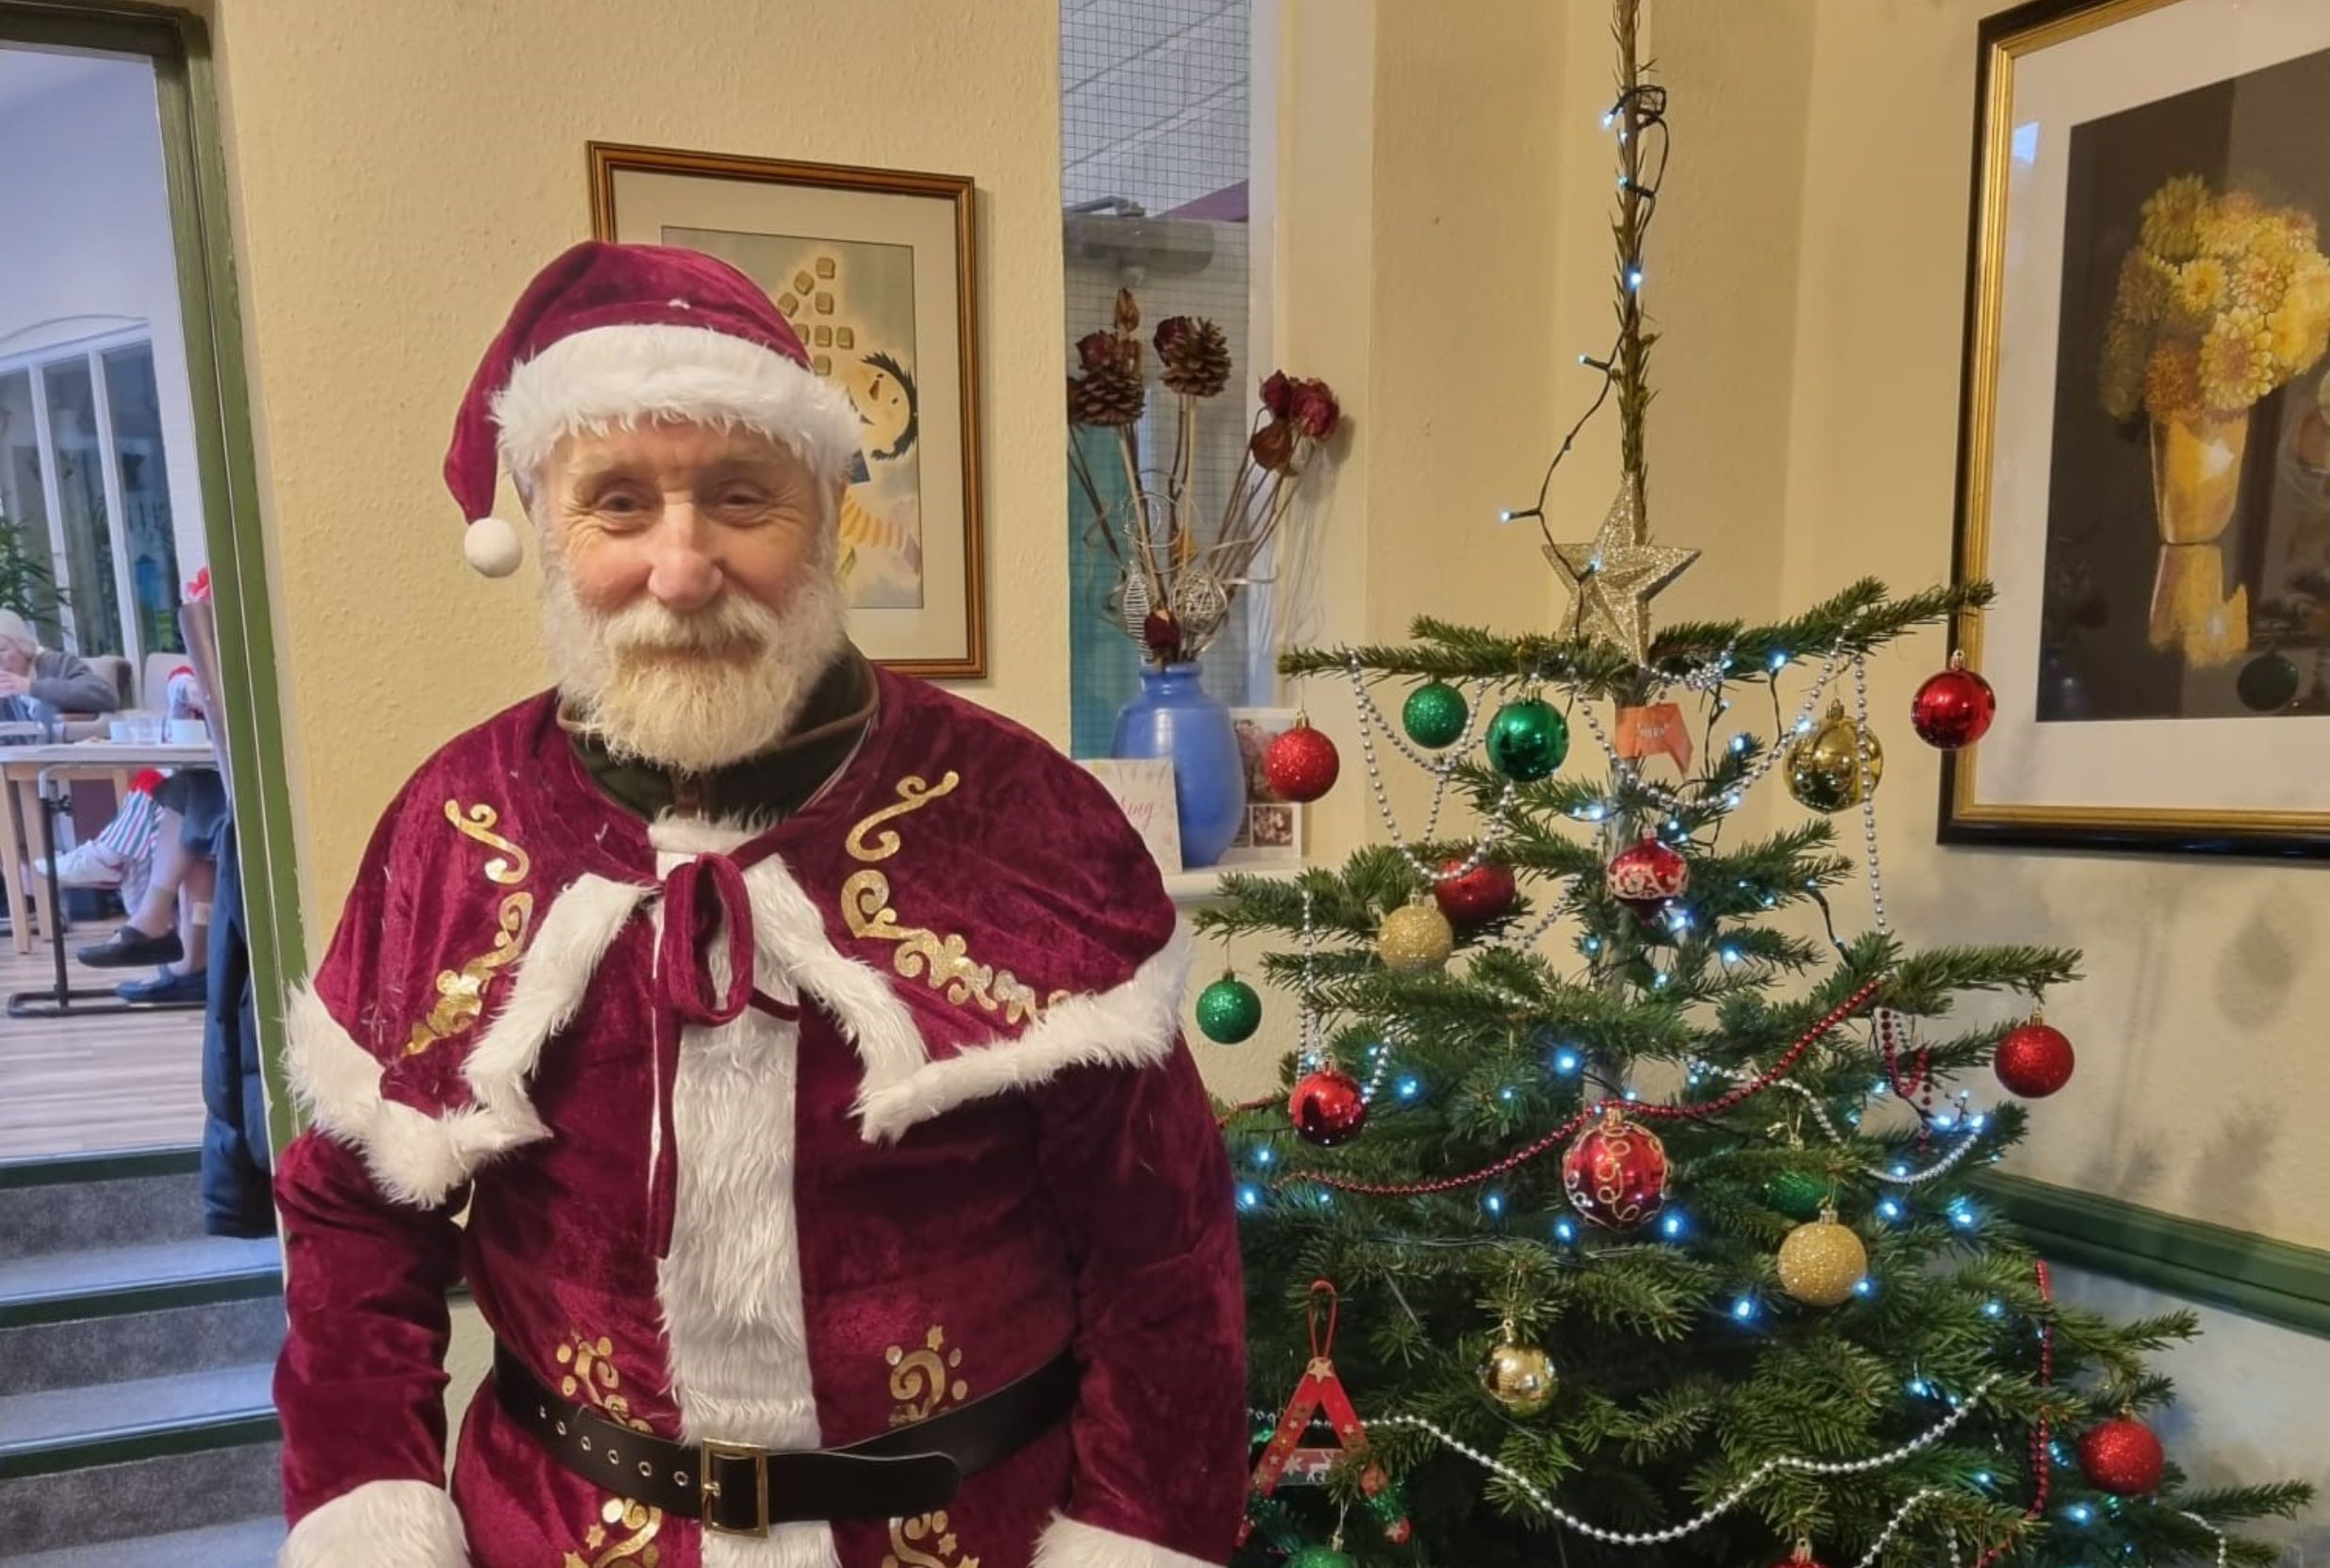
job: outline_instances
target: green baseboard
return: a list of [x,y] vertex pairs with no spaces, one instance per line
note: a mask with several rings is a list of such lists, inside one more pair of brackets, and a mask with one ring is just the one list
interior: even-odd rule
[[2174,1297],[2223,1307],[2314,1335],[2330,1337],[2330,1251],[2296,1246],[2220,1225],[2167,1215],[2131,1203],[1994,1171],[1980,1178],[1979,1184],[2043,1255],[2053,1261],[2130,1282]]

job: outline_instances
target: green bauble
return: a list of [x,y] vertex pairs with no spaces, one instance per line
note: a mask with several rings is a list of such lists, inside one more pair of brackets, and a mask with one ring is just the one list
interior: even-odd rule
[[1343,1552],[1331,1546],[1314,1545],[1302,1548],[1288,1557],[1285,1568],[1354,1568],[1353,1559]]
[[1508,777],[1522,783],[1542,779],[1558,769],[1566,756],[1568,743],[1568,726],[1561,713],[1540,698],[1530,697],[1506,704],[1493,716],[1485,742],[1490,763]]
[[1403,708],[1403,724],[1408,738],[1418,745],[1437,749],[1454,743],[1464,734],[1469,711],[1464,695],[1454,687],[1437,679],[1412,692]]
[[1227,974],[1204,988],[1194,1004],[1198,1026],[1210,1041],[1233,1046],[1248,1039],[1256,1032],[1262,1018],[1262,1003],[1255,988],[1233,974]]
[[1829,1197],[1829,1184],[1813,1174],[1799,1170],[1783,1170],[1773,1175],[1764,1184],[1764,1197],[1770,1207],[1784,1216],[1800,1220],[1809,1220],[1818,1216]]
[[2254,711],[2273,712],[2287,707],[2297,696],[2301,677],[2297,666],[2279,653],[2267,652],[2250,661],[2240,672],[2236,683],[2237,694],[2243,705]]

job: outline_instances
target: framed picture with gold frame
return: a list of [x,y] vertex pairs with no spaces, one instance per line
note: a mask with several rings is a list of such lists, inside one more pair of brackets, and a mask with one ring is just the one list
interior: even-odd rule
[[1987,737],[1944,769],[1940,831],[1943,841],[2232,854],[2330,856],[2330,264],[2322,232],[2330,216],[2330,7],[2318,0],[2041,0],[1986,19],[1980,30],[1957,545],[1957,575],[1995,583],[1995,602],[1961,619],[1959,645],[1999,692],[1999,716]]
[[845,388],[865,423],[864,445],[838,520],[838,564],[849,600],[851,634],[871,660],[907,673],[947,679],[986,675],[974,184],[968,177],[592,142],[588,149],[593,233],[601,239],[681,246],[717,255],[757,281],[798,331],[817,370]]

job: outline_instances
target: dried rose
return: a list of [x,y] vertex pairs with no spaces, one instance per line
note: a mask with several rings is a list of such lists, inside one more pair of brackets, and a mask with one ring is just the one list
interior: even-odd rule
[[1113,334],[1106,331],[1095,331],[1078,339],[1077,351],[1083,368],[1088,371],[1100,369],[1114,363],[1117,352],[1116,340]]
[[1330,437],[1339,423],[1339,405],[1328,385],[1321,380],[1308,379],[1300,383],[1294,395],[1291,417],[1296,426],[1314,441],[1323,441]]
[[1184,315],[1165,318],[1158,323],[1153,337],[1154,345],[1160,356],[1171,356],[1181,344],[1196,335],[1199,325],[1190,318]]
[[1119,332],[1129,333],[1135,331],[1140,324],[1140,315],[1137,302],[1129,289],[1121,288],[1116,297],[1114,311],[1115,325]]
[[1250,450],[1255,462],[1265,470],[1283,473],[1290,471],[1295,443],[1295,432],[1292,424],[1283,419],[1272,419],[1255,433],[1250,442]]
[[1275,419],[1284,420],[1291,416],[1295,384],[1283,370],[1274,370],[1261,384],[1260,399],[1265,407]]

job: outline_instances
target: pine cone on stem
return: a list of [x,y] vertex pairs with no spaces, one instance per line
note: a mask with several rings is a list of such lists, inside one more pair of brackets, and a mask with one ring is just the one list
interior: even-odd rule
[[1190,397],[1210,398],[1224,390],[1232,366],[1225,333],[1211,319],[1173,317],[1160,322],[1154,338],[1162,367],[1161,380],[1173,391]]

